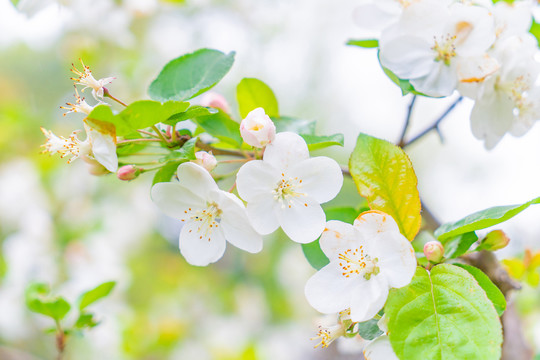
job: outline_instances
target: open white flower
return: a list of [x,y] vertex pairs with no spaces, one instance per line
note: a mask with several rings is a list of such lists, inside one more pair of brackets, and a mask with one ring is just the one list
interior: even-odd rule
[[365,360],[399,360],[394,351],[391,345],[389,337],[387,335],[383,335],[378,337],[369,343],[365,348],[363,352]]
[[89,66],[85,66],[81,58],[80,61],[83,67],[83,71],[77,70],[73,64],[72,65],[73,67],[71,71],[80,77],[76,78],[70,78],[75,81],[75,84],[79,84],[85,86],[83,89],[90,88],[92,89],[92,94],[95,99],[99,101],[103,99],[104,93],[104,87],[115,79],[114,77],[109,77],[97,80],[93,76]]
[[361,322],[373,318],[383,307],[386,301],[389,289],[402,287],[409,284],[416,269],[416,260],[414,251],[410,243],[400,232],[397,224],[390,215],[377,211],[369,211],[361,214],[352,225],[337,221],[329,221],[320,239],[320,247],[331,262],[308,280],[305,289],[305,294],[308,301],[315,309],[323,313],[331,314],[350,308],[350,314],[352,322]]
[[64,116],[68,114],[73,112],[78,113],[90,114],[94,108],[94,107],[88,104],[85,100],[85,98],[80,96],[76,87],[75,88],[75,94],[76,102],[75,104],[71,103],[66,103],[67,107],[65,106],[61,106],[60,108],[67,110],[68,110],[64,115]]
[[402,79],[409,79],[416,90],[431,96],[448,96],[454,91],[459,81],[481,81],[499,68],[497,62],[485,53],[495,40],[495,28],[493,16],[487,8],[458,2],[447,5],[447,1],[431,0],[424,0],[410,4],[405,8],[399,22],[383,31],[380,41],[380,62]]
[[309,152],[305,141],[297,134],[290,132],[277,133],[275,140],[267,146],[262,160],[251,161],[242,166],[237,175],[237,187],[240,197],[247,202],[247,210],[248,216],[255,229],[262,234],[269,234],[281,226],[286,234],[293,240],[300,243],[307,243],[316,239],[324,229],[326,218],[320,204],[333,199],[341,189],[343,178],[340,166],[332,159],[327,157],[321,157],[309,158]]
[[60,154],[60,158],[71,156],[67,163],[70,163],[80,157],[89,160],[96,160],[110,172],[116,172],[118,168],[118,158],[116,152],[116,138],[114,126],[95,121],[92,128],[85,120],[84,126],[87,136],[86,140],[82,141],[78,139],[78,134],[80,130],[74,132],[67,138],[57,136],[49,130],[41,128],[42,131],[47,138],[47,142],[41,147],[44,147],[43,153],[56,154]]
[[179,238],[179,244],[180,252],[190,264],[198,266],[205,266],[218,260],[223,256],[226,246],[226,241],[243,250],[253,253],[259,252],[262,248],[262,237],[251,226],[247,217],[243,203],[233,194],[220,190],[208,171],[192,162],[180,164],[177,171],[179,182],[156,183],[152,188],[151,195],[153,202],[166,214],[184,223]]

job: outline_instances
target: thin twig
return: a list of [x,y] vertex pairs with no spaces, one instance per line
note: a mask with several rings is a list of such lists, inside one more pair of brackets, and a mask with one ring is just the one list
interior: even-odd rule
[[415,102],[417,98],[417,95],[413,95],[412,99],[408,107],[408,109],[406,117],[405,122],[398,144],[399,147],[403,147],[405,144],[405,138],[407,131],[409,127],[413,109]]
[[430,126],[412,139],[407,142],[400,147],[404,148],[412,144],[417,141],[423,137],[427,134],[434,130],[439,131],[439,125],[455,107],[460,103],[463,98],[461,95],[457,100],[452,103],[438,119]]
[[162,142],[162,140],[160,139],[129,139],[125,140],[117,141],[117,145],[124,145],[133,143],[150,142]]
[[60,322],[56,320],[56,347],[58,352],[57,356],[57,360],[62,360],[63,358],[66,343],[65,342],[66,339],[65,334],[61,326]]
[[341,169],[344,176],[348,176],[350,177],[352,176],[349,169],[345,166],[341,166]]
[[159,138],[159,136],[153,133],[143,130],[138,129],[137,131],[140,133],[156,138]]
[[196,144],[197,147],[207,152],[212,151],[213,155],[227,155],[239,157],[247,157],[240,151],[228,150],[215,148],[210,145],[203,142],[199,140]]
[[104,90],[104,96],[108,97],[120,104],[126,107],[128,106],[123,102],[111,95],[107,88],[103,88]]
[[163,141],[168,144],[170,143],[170,140],[166,138],[162,132],[155,126],[157,125],[153,125],[152,128]]

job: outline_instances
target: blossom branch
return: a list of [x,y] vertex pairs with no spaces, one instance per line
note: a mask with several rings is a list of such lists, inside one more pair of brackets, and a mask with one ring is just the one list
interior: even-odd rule
[[405,144],[405,138],[407,131],[409,127],[413,109],[415,102],[417,98],[417,95],[413,95],[413,96],[409,105],[406,117],[405,122],[398,144],[399,147],[403,147]]

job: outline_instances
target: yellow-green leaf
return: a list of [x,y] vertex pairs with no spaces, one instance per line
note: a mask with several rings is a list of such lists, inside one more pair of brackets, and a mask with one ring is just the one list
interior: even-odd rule
[[375,138],[365,134],[360,134],[350,159],[349,166],[352,177],[361,196],[366,198],[372,210],[380,210],[392,216],[399,226],[401,233],[412,241],[419,230],[421,223],[421,218],[420,214],[421,206],[417,185],[417,179],[410,160],[403,150],[387,141]]
[[237,85],[237,99],[239,107],[239,111],[242,118],[246,117],[248,113],[257,108],[262,107],[267,115],[271,117],[279,117],[278,103],[274,94],[270,87],[262,81],[254,78],[245,78]]

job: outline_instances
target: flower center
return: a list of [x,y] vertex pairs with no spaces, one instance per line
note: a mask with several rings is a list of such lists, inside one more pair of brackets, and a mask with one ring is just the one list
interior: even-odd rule
[[319,330],[316,337],[310,339],[313,340],[320,339],[320,342],[313,347],[318,348],[316,347],[320,346],[324,348],[328,347],[334,340],[345,334],[345,329],[343,325],[337,323],[337,325],[326,327],[319,326]]
[[71,103],[67,103],[65,104],[69,106],[67,107],[63,106],[59,107],[66,110],[68,110],[64,115],[65,117],[67,113],[76,112],[90,114],[94,108],[94,107],[91,106],[86,102],[84,97],[80,97],[77,91],[78,90],[75,90],[76,92],[75,96],[77,100],[75,104]]
[[456,36],[452,36],[449,34],[440,38],[434,37],[434,45],[432,48],[436,54],[435,61],[442,61],[445,65],[449,66],[452,58],[456,56],[455,48],[455,44]]
[[70,163],[79,157],[90,154],[91,146],[88,140],[81,142],[77,137],[77,131],[75,131],[67,138],[57,136],[50,131],[43,128],[41,128],[42,131],[47,138],[47,142],[42,147],[46,148],[41,153],[60,154],[61,159],[62,158],[69,155],[73,156],[66,162]]
[[185,217],[181,219],[181,221],[196,222],[198,226],[197,228],[197,232],[199,235],[199,239],[204,240],[211,241],[211,236],[214,230],[218,228],[221,218],[222,211],[219,207],[215,202],[211,202],[207,204],[205,209],[192,210],[192,207],[184,211]]
[[370,280],[371,276],[379,274],[380,268],[377,266],[378,258],[371,258],[363,249],[363,245],[356,249],[348,249],[344,252],[338,254],[338,259],[341,260],[339,264],[343,271],[342,275],[348,278],[355,274],[363,276],[366,280]]
[[[282,208],[288,206],[290,209],[293,205],[292,200],[295,198],[306,195],[303,193],[299,192],[299,190],[302,186],[302,180],[297,177],[289,177],[288,180],[283,172],[281,175],[281,180],[278,181],[275,188],[272,192],[274,195],[274,199],[280,202]],[[307,207],[307,202],[303,205]]]

